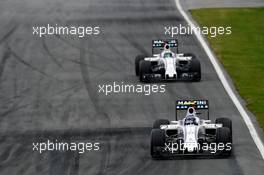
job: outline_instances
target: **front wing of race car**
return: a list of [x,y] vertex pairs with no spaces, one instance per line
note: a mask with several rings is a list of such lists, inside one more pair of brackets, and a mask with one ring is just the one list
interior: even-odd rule
[[210,144],[202,146],[205,147],[196,151],[190,152],[187,151],[182,149],[183,150],[181,150],[174,148],[176,147],[172,148],[172,145],[166,145],[163,147],[156,147],[154,151],[156,152],[155,156],[152,157],[161,159],[168,158],[196,158],[194,157],[201,158],[210,158],[229,157],[231,154],[232,146],[231,144],[224,147],[223,145],[219,146],[215,146],[218,144],[214,143],[212,143]]
[[171,76],[166,76],[161,74],[157,74],[153,73],[154,74],[144,74],[142,77],[142,81],[145,82],[152,82],[169,81],[190,81],[194,80],[195,76],[195,73],[183,73],[179,75],[176,75],[176,74],[170,77]]

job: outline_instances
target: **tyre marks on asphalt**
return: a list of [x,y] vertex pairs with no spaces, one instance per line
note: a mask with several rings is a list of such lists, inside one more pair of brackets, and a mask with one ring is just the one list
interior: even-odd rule
[[[65,151],[67,152],[50,152],[48,153],[49,171],[49,175],[79,175],[79,160],[80,154],[77,152],[69,151]],[[71,139],[66,142],[70,143]]]
[[[19,164],[19,166],[11,172],[20,172],[20,174],[27,174],[27,171],[32,171],[32,162],[35,169],[39,174],[61,175],[78,175],[80,172],[80,158],[86,164],[92,161],[99,164],[103,171],[97,170],[91,174],[108,174],[110,170],[112,174],[116,174],[116,168],[123,164],[126,166],[127,162],[123,160],[133,157],[130,152],[138,153],[138,142],[133,144],[134,140],[138,140],[139,137],[143,139],[142,145],[146,150],[145,138],[149,135],[150,128],[142,128],[113,128],[89,130],[78,130],[50,131],[41,131],[19,132],[1,133],[0,138],[1,138],[0,143],[5,143],[4,147],[2,147],[4,151],[0,151],[0,170],[3,171],[7,169],[10,165],[15,165],[19,161],[26,161],[22,164]],[[110,144],[109,153],[114,161],[109,164],[103,162],[104,156],[106,154],[105,150],[95,153],[98,157],[91,159],[88,154],[90,153],[80,154],[74,151],[47,151],[40,154],[32,150],[32,142],[46,142],[48,138],[51,142],[57,140],[64,143],[77,142],[75,143],[86,141],[99,141],[103,144],[102,147],[103,149]],[[142,155],[143,159],[141,159],[136,163],[144,163],[146,156]],[[111,144],[107,143],[108,138],[111,138]],[[133,163],[134,168],[137,169],[138,165]],[[87,159],[82,158],[86,156],[88,155]],[[96,161],[101,160],[101,163]],[[114,151],[113,154],[110,152]],[[132,145],[136,147],[131,147]]]
[[21,57],[8,45],[7,46],[7,47],[10,51],[11,55],[12,53],[13,58],[14,58],[19,62],[32,70],[39,73],[40,74],[48,78],[55,78],[53,77],[52,76],[47,74],[47,73],[32,65],[28,62],[26,61]]
[[[110,28],[107,34],[114,33],[117,35],[110,35],[102,34],[94,44],[92,39],[86,39],[79,43],[79,40],[58,36],[54,37],[67,45],[70,51],[64,53],[76,52],[80,53],[80,57],[69,57],[68,53],[59,57],[52,52],[52,44],[45,39],[46,50],[41,44],[43,53],[53,56],[63,67],[67,68],[61,60],[69,61],[81,70],[81,80],[77,82],[73,85],[59,90],[55,89],[52,93],[47,94],[46,98],[53,96],[60,98],[59,104],[55,105],[50,102],[52,108],[46,107],[46,114],[54,108],[58,108],[62,109],[59,114],[67,116],[62,120],[69,120],[70,116],[69,112],[72,108],[68,105],[72,95],[82,88],[84,82],[85,88],[85,94],[81,94],[83,98],[87,99],[87,109],[82,109],[86,115],[88,111],[92,115],[87,115],[91,123],[96,121],[99,126],[96,130],[84,129],[78,129],[78,125],[74,125],[76,129],[59,131],[60,128],[52,128],[45,126],[49,129],[42,131],[29,131],[23,135],[20,133],[3,133],[7,136],[21,139],[19,143],[30,145],[33,139],[41,138],[44,140],[48,138],[54,139],[61,138],[67,142],[90,139],[95,140],[100,140],[102,143],[102,151],[93,155],[87,154],[79,154],[71,152],[56,153],[52,152],[42,155],[35,156],[32,163],[35,169],[32,174],[67,174],[75,175],[82,174],[160,174],[182,174],[191,173],[188,168],[192,167],[193,173],[199,174],[211,171],[225,169],[224,172],[234,174],[240,172],[235,161],[217,161],[213,163],[209,160],[199,162],[190,160],[186,161],[153,161],[149,155],[149,138],[150,128],[115,128],[116,126],[131,125],[135,126],[134,123],[145,122],[146,126],[151,124],[161,112],[167,112],[163,117],[171,116],[174,111],[172,106],[176,97],[186,97],[185,93],[191,95],[200,96],[201,94],[196,84],[189,84],[175,83],[175,85],[168,83],[167,94],[159,98],[157,96],[143,97],[135,97],[131,95],[114,98],[105,98],[98,95],[95,85],[99,78],[103,80],[115,80],[117,75],[131,83],[137,83],[138,79],[134,75],[134,71],[124,69],[130,66],[134,68],[133,59],[136,53],[149,53],[148,49],[152,38],[160,36],[156,26],[160,26],[161,22],[179,22],[183,20],[173,13],[168,15],[165,11],[174,7],[172,4],[159,0],[148,2],[147,1],[115,2],[115,8],[119,9],[121,3],[123,12],[111,11],[113,2],[92,2],[98,5],[94,7],[94,11],[98,10],[107,11],[106,15],[112,13],[106,18],[101,18],[97,16],[93,16],[91,20],[87,9],[81,12],[85,15],[84,20],[79,21],[77,16],[74,21],[82,25],[88,24],[94,21]],[[14,163],[21,164],[21,173],[28,174],[27,170],[32,154],[31,147],[25,149],[18,147],[14,149],[13,153],[4,155],[0,153],[0,161],[3,160],[5,166],[0,167],[0,170],[11,170]],[[46,77],[39,73],[36,73],[43,78],[37,87],[33,87],[27,95],[30,96],[39,88],[39,96],[45,96],[47,91],[45,87],[49,87],[50,81],[45,80]],[[6,147],[6,141],[3,150],[8,150],[12,147]],[[51,60],[55,67],[58,67],[54,60]],[[65,125],[64,121],[61,121],[60,126]],[[122,67],[117,65],[117,61],[121,63]],[[54,119],[61,117],[51,115]],[[54,45],[59,51],[60,46]],[[79,5],[79,1],[72,4]],[[12,98],[6,101],[11,103]],[[61,86],[59,82],[55,87]],[[31,101],[34,106],[36,101]],[[204,168],[204,164],[210,168]],[[129,9],[130,4],[133,10]],[[221,168],[218,164],[224,165]],[[122,52],[124,48],[127,52]],[[136,102],[131,107],[132,102]],[[135,15],[136,11],[140,13]],[[39,117],[45,117],[49,114]],[[112,121],[116,119],[121,121]],[[195,88],[194,92],[191,88]],[[41,101],[41,97],[37,100]],[[131,116],[135,118],[127,118]],[[111,126],[115,122],[115,126]],[[96,167],[95,171],[92,167]],[[83,121],[88,121],[83,118]],[[128,19],[125,18],[130,15]],[[44,72],[48,71],[43,69]]]
[[3,35],[0,39],[0,44],[2,44],[4,42],[14,33],[18,26],[16,25],[12,27],[11,28],[5,35]]
[[0,84],[1,82],[1,81],[4,70],[6,64],[8,59],[10,58],[11,54],[10,50],[9,49],[5,47],[5,48],[0,64]]
[[[85,49],[85,53],[86,52],[91,56],[93,56],[97,58],[98,61],[100,58],[100,61],[107,63],[107,67],[103,65],[102,67],[98,66],[99,65],[94,65],[86,63],[81,63],[79,59],[77,58],[74,60],[70,59],[70,61],[80,64],[84,64],[90,67],[90,68],[94,68],[103,72],[109,71],[109,69],[115,69],[116,67],[116,66],[110,58],[110,57],[104,55],[100,52],[97,52],[91,49]],[[66,39],[58,35],[55,35],[57,38],[72,48],[79,50],[83,49],[79,46],[81,45],[74,44]],[[82,41],[80,38],[80,42]]]
[[3,47],[5,48],[3,48],[4,50],[3,55],[0,61],[0,84],[1,82],[2,77],[4,70],[4,68],[6,64],[8,59],[10,58],[11,54],[10,50],[7,46],[7,39],[14,33],[17,28],[16,24],[15,26],[11,27],[11,29],[1,38],[0,39],[0,46],[3,43],[5,43]]
[[[89,107],[93,107],[96,112],[96,116],[92,116],[100,119],[102,126],[109,126],[110,124],[110,118],[104,109],[104,107],[100,106],[97,91],[93,86],[91,79],[92,78],[89,71],[85,65],[88,60],[88,64],[95,65],[95,58],[91,55],[86,55],[86,51],[84,47],[86,43],[82,41],[80,48],[80,62],[85,64],[80,64],[81,74],[87,91],[90,101],[91,99],[92,104],[93,105]],[[105,143],[103,148],[102,149],[103,151],[101,159],[100,167],[97,174],[100,175],[106,174],[107,168],[110,160],[111,146],[110,139],[111,135],[110,137],[105,139]],[[100,135],[99,138],[104,136],[105,135]],[[111,129],[110,132],[111,134]]]
[[138,43],[134,38],[136,37],[134,36],[133,36],[123,33],[121,33],[120,36],[128,42],[132,47],[137,49],[139,52],[140,53],[144,55],[148,55],[150,54],[143,46],[142,48],[142,44]]
[[46,52],[47,54],[52,60],[60,69],[64,70],[64,69],[61,63],[57,60],[56,56],[53,55],[50,51],[48,47],[46,42],[47,42],[45,37],[43,37],[42,40],[42,44],[43,48]]
[[116,61],[113,63],[117,63],[115,62],[118,61],[118,63],[122,64],[123,65],[115,64],[115,67],[117,70],[123,69],[126,64],[123,63],[133,64],[132,63],[131,61],[124,52],[120,51],[120,48],[118,48],[113,44],[111,43],[107,37],[103,37],[103,40],[106,44],[112,51],[114,53],[111,55],[117,55],[117,59],[119,60],[114,60]]

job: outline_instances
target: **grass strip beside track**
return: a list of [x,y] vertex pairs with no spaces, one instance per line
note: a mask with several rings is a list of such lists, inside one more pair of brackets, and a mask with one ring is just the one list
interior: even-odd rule
[[216,37],[207,37],[211,47],[231,77],[238,91],[247,104],[247,108],[256,116],[262,128],[264,129],[264,8],[225,8],[219,9],[202,9],[192,10],[191,13],[194,19],[198,22],[200,26],[205,26],[209,27],[214,26],[225,26],[223,27],[232,26],[232,35],[219,35]]

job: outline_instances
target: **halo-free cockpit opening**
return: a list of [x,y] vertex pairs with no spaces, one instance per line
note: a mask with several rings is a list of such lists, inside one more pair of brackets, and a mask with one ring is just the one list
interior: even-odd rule
[[164,53],[163,57],[166,58],[172,58],[173,56],[174,55],[170,52],[165,52],[167,53]]

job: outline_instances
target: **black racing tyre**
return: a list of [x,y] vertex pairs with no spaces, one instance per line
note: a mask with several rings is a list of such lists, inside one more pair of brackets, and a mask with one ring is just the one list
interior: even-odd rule
[[165,135],[165,130],[157,129],[152,129],[151,132],[151,136],[150,149],[150,153],[153,159],[154,158],[159,158],[160,156],[160,155],[157,149],[159,147],[164,147],[165,145],[166,138]]
[[229,129],[232,136],[232,121],[228,118],[217,118],[215,121],[216,124],[222,124],[223,126],[224,127],[230,128]]
[[151,62],[149,61],[141,60],[139,63],[139,77],[141,82],[144,82],[144,80],[143,76],[146,74],[150,74],[151,72]]
[[200,61],[197,59],[192,59],[191,61],[191,65],[190,72],[193,73],[193,81],[200,81],[201,79],[201,70]]
[[231,142],[231,136],[230,129],[226,127],[220,127],[222,128],[217,128],[216,133],[216,143],[227,143]]
[[156,129],[160,129],[160,125],[169,125],[170,123],[170,121],[166,119],[160,119],[156,120],[153,124],[153,128]]
[[139,64],[142,59],[143,61],[146,56],[144,55],[138,55],[137,57],[136,55],[135,62],[135,70],[136,76],[139,76]]
[[[220,128],[217,128],[216,133],[216,144],[220,144],[219,143],[227,145],[227,144],[231,144],[232,146],[232,141],[231,137],[232,139],[231,133],[229,129],[230,128],[224,127]],[[231,151],[232,147],[229,151],[225,146],[225,150],[221,150],[223,155],[228,155],[228,157],[231,153]]]

